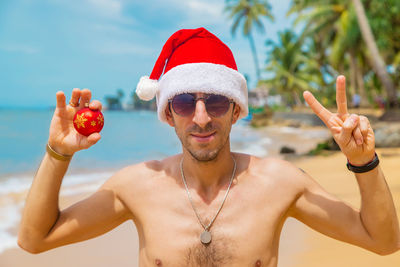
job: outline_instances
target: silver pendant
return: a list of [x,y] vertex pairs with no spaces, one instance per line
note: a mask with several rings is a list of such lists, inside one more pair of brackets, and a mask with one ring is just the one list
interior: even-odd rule
[[211,233],[209,231],[205,230],[201,233],[200,238],[201,242],[205,245],[209,244],[211,241]]

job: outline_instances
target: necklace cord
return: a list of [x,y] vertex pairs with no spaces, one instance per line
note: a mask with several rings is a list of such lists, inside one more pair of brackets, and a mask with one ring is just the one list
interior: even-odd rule
[[206,227],[203,223],[193,202],[190,192],[187,185],[183,169],[183,156],[180,163],[180,167],[181,175],[189,200],[194,211],[197,217],[199,222],[202,226],[204,230],[208,231],[212,225],[214,221],[220,212],[227,197],[235,175],[237,166],[236,161],[232,155],[231,156],[234,163],[234,167],[232,173],[232,174],[228,188],[226,192],[223,200],[217,212],[209,224]]

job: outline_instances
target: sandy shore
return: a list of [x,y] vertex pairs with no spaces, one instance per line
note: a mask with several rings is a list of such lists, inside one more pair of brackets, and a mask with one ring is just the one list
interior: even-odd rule
[[[348,267],[352,266],[375,267],[379,266],[386,267],[395,267],[400,266],[400,252],[395,253],[387,256],[380,256],[372,253],[365,250],[324,236],[314,231],[303,225],[299,226],[302,235],[305,236],[304,244],[296,244],[304,247],[304,250],[292,256],[296,258],[297,263],[290,266],[327,267],[339,266]],[[303,169],[319,182],[325,189],[339,198],[355,207],[360,207],[360,196],[358,187],[354,175],[348,171],[345,165],[346,160],[342,153],[335,153],[329,156],[321,156],[310,158],[303,158],[295,162],[296,165]],[[386,180],[389,186],[393,196],[397,211],[398,217],[400,217],[400,148],[394,149],[376,149],[381,161],[381,166],[385,174]]]
[[[69,266],[81,267],[85,266],[137,266],[138,250],[138,238],[134,226],[130,223],[126,223],[112,231],[96,239],[60,248],[38,255],[31,255],[18,248],[8,250],[0,255],[0,266],[11,267],[39,266],[43,267],[50,266],[64,267]],[[362,249],[324,236],[308,228],[294,219],[289,219],[284,227],[281,238],[280,256],[279,267],[308,267],[353,266],[374,267],[378,266],[391,267],[397,267],[400,263],[400,252],[387,256],[379,256]],[[297,166],[303,169],[318,181],[324,188],[344,201],[349,203],[359,208],[360,198],[356,181],[353,175],[346,169],[344,156],[340,153],[334,153],[328,156],[302,157],[293,161]],[[385,173],[387,181],[392,192],[399,216],[400,208],[400,149],[378,149],[377,151],[381,159],[381,165]],[[66,206],[83,197],[83,195],[62,200],[62,206]]]

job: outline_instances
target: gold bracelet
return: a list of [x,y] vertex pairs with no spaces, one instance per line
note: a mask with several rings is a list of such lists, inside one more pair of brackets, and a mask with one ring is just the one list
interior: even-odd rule
[[67,161],[71,160],[72,156],[73,155],[65,155],[58,153],[47,143],[46,148],[48,154],[52,157],[58,160],[65,161]]

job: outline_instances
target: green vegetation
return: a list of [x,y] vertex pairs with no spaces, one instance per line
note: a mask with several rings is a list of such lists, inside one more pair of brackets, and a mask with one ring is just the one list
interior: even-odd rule
[[322,153],[328,150],[330,150],[330,148],[328,142],[326,141],[327,142],[318,143],[316,147],[312,150],[308,152],[308,155],[312,156],[319,155],[324,154]]
[[226,6],[225,11],[229,13],[229,18],[233,20],[233,24],[231,30],[233,36],[236,32],[236,31],[240,24],[243,24],[243,35],[249,39],[250,44],[252,51],[255,66],[256,70],[257,80],[260,80],[260,71],[259,62],[257,57],[256,48],[252,34],[254,26],[261,32],[265,32],[265,30],[261,18],[265,17],[273,21],[273,17],[271,13],[271,7],[267,0],[226,0]]
[[[283,106],[301,106],[303,103],[301,95],[304,90],[309,90],[318,97],[324,105],[335,106],[335,79],[339,74],[343,74],[347,77],[348,85],[348,98],[350,103],[353,95],[359,95],[361,107],[381,107],[386,104],[386,108],[392,111],[399,109],[400,59],[400,39],[395,37],[400,35],[400,1],[396,0],[293,0],[287,15],[295,16],[294,26],[280,33],[277,42],[271,41],[270,36],[266,35],[267,62],[261,69],[270,75],[268,79],[261,80],[257,71],[258,85],[268,89],[270,94],[278,94],[282,96],[284,101]],[[243,21],[243,33],[250,41],[253,53],[255,56],[255,45],[251,34],[253,30],[252,24],[263,30],[262,18],[273,19],[269,1],[243,0],[232,1],[226,0],[226,10],[230,12],[230,18],[233,19],[232,32],[235,32],[239,24]]]
[[120,87],[118,90],[117,88],[116,96],[112,95],[105,96],[105,100],[107,109],[110,110],[122,110],[123,108],[122,103],[122,99],[124,96],[125,95],[123,90]]
[[141,100],[135,92],[134,93],[133,91],[132,96],[133,109],[138,110],[151,110],[155,111],[157,109],[156,102],[155,98],[150,101],[145,101]]

